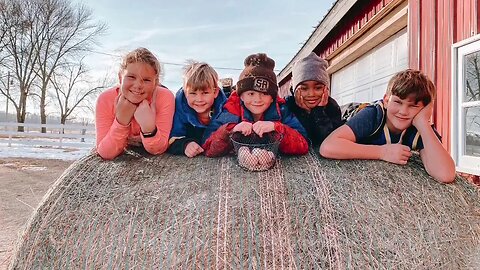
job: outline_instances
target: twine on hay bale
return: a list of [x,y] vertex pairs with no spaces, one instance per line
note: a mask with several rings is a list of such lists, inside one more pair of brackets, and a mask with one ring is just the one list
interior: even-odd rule
[[124,155],[113,161],[102,161],[98,156],[90,155],[74,163],[56,182],[32,217],[18,243],[16,253],[11,265],[13,269],[53,268],[57,269],[98,268],[120,269],[139,268],[173,269],[196,268],[206,269],[233,268],[359,269],[372,268],[397,269],[457,269],[474,268],[480,265],[480,191],[459,177],[453,185],[439,184],[427,175],[418,157],[414,157],[406,167],[378,161],[344,161],[326,160],[311,152],[304,157],[281,157],[272,169],[264,172],[248,172],[240,168],[233,157],[211,159],[202,157],[192,159],[170,155],[154,156]]

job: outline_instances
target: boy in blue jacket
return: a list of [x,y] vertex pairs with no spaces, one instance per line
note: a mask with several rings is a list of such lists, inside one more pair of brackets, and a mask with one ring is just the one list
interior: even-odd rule
[[218,86],[218,74],[211,66],[203,62],[193,62],[185,67],[184,76],[184,82],[183,86],[176,94],[174,119],[169,141],[170,145],[168,151],[170,153],[180,155],[185,155],[188,157],[194,157],[204,152],[204,150],[201,146],[204,142],[204,131],[210,125],[211,119],[216,117],[220,113],[222,106],[226,99],[224,94]]

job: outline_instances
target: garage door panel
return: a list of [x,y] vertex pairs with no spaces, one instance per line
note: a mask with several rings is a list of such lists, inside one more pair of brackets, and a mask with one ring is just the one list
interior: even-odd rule
[[[331,85],[331,89],[336,89],[336,94],[340,96],[342,93],[347,92],[351,92],[351,89],[356,86],[354,74],[353,72],[347,72],[350,70],[343,70],[332,74]],[[343,79],[338,79],[341,78]]]
[[352,102],[354,102],[354,97],[353,93],[348,93],[350,94],[345,94],[341,96],[340,96],[339,100],[336,99],[339,104],[344,104]]
[[403,70],[407,68],[408,68],[408,56],[406,57],[399,57],[397,60],[396,67],[395,65],[396,70]]
[[368,81],[369,79],[372,75],[372,68],[371,70],[372,62],[372,57],[369,55],[367,55],[361,58],[360,58],[358,62],[354,64],[353,69],[357,75],[354,82],[352,83],[359,83]]
[[376,81],[371,87],[371,100],[369,101],[379,100],[377,99],[382,99],[385,93],[387,88],[388,82],[389,81],[391,76],[389,76]]
[[394,66],[395,59],[394,58],[394,44],[388,44],[379,48],[372,56],[372,57],[374,64],[374,68],[373,72],[375,75],[382,76],[386,74],[389,74]]
[[396,62],[397,66],[399,69],[403,69],[403,67],[408,67],[408,35],[405,34],[398,37],[398,39],[394,42],[398,43],[396,45]]
[[397,72],[408,68],[408,45],[407,43],[408,37],[406,29],[402,30],[356,60],[333,74],[332,73],[331,92],[331,96],[335,98],[340,105],[350,102],[366,102],[381,99],[385,92],[389,79]]
[[339,80],[339,88],[340,90],[344,89],[346,90],[350,89],[355,86],[355,73],[348,70],[343,70],[341,74],[338,75],[343,79],[341,80]]
[[364,102],[369,102],[371,99],[371,88],[369,87],[365,87],[367,88],[360,89],[357,91],[356,91],[354,96],[355,96],[354,100]]

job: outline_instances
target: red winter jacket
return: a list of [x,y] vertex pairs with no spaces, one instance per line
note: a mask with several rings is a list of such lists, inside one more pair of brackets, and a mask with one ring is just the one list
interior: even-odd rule
[[[253,122],[253,118],[250,112],[244,105],[237,93],[233,92],[224,106],[222,111],[211,123],[205,132],[206,140],[202,147],[206,156],[213,157],[225,155],[232,151],[233,147],[229,137],[234,127],[239,123],[243,121]],[[275,131],[283,135],[283,138],[279,146],[279,151],[284,154],[295,155],[302,155],[308,153],[308,143],[306,139],[306,131],[297,118],[288,109],[283,98],[277,98],[276,102],[272,102],[270,106],[264,113],[262,117],[262,121],[270,121],[274,122]]]

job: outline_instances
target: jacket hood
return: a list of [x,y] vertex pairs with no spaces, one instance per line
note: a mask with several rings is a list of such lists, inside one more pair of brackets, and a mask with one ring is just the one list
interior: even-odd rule
[[[205,127],[205,125],[201,123],[198,119],[196,111],[189,106],[183,88],[181,88],[176,92],[175,102],[176,108],[181,114],[186,116],[188,122],[194,126],[201,127]],[[224,104],[226,100],[226,96],[220,89],[217,97],[216,97],[212,106],[213,108],[213,112],[212,119],[216,117],[221,111]]]

